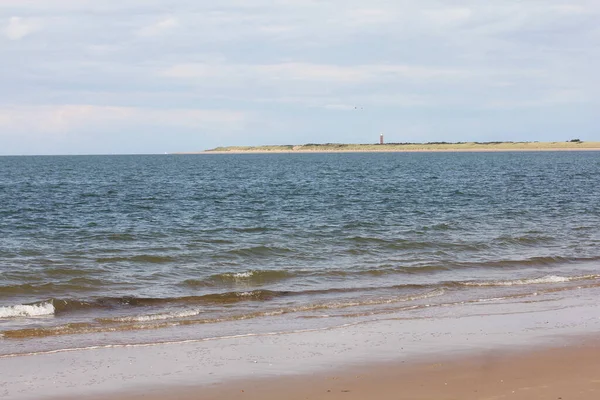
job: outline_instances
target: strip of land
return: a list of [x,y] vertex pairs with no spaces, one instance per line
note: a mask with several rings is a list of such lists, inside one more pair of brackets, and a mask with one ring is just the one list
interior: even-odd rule
[[228,154],[251,153],[316,153],[321,152],[325,153],[336,152],[457,152],[512,151],[575,151],[579,150],[600,151],[600,142],[567,141],[569,142],[470,142],[448,143],[444,142],[424,143],[400,143],[378,144],[346,144],[332,143],[320,144],[286,145],[240,146],[219,147],[201,152],[181,153],[177,154]]

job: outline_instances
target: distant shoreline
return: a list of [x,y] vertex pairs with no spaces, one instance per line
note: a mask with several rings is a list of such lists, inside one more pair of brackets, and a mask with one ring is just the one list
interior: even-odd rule
[[249,154],[290,153],[351,153],[374,152],[495,152],[518,151],[600,151],[600,142],[501,142],[481,143],[470,142],[466,143],[428,143],[376,144],[321,144],[287,145],[251,146],[240,146],[218,147],[213,149],[195,152],[178,152],[173,154]]

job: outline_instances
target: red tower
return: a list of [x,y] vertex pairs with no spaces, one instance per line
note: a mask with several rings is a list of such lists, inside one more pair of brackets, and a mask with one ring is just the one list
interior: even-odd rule
[[384,135],[382,134],[380,134],[380,137],[379,144],[382,145],[384,144]]

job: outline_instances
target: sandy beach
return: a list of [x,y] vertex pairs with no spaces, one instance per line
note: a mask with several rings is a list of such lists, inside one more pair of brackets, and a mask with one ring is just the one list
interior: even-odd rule
[[596,399],[600,376],[600,351],[597,336],[600,325],[594,300],[599,292],[596,288],[583,289],[577,298],[554,304],[547,295],[534,302],[516,305],[483,303],[446,311],[435,318],[414,319],[392,318],[320,330],[240,336],[210,340],[185,341],[148,345],[116,345],[6,357],[0,358],[3,381],[0,387],[0,395],[8,399],[105,399],[126,400],[149,399],[316,399],[505,399]]
[[385,400],[432,400],[453,399],[474,400],[511,399],[515,400],[552,399],[593,400],[600,395],[600,344],[596,338],[589,338],[560,347],[522,353],[484,352],[475,356],[407,364],[403,363],[376,364],[357,368],[291,377],[244,380],[215,385],[145,393],[134,393],[109,397],[114,400],[153,400],[166,399],[197,400],[203,399],[210,400],[243,399],[249,400],[304,399],[357,400],[370,398]]

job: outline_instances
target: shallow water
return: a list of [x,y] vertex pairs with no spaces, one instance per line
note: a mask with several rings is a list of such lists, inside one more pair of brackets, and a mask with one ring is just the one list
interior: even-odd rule
[[0,355],[116,343],[132,343],[246,334],[259,331],[319,328],[404,312],[411,315],[430,308],[482,302],[508,302],[516,308],[547,293],[572,298],[580,289],[600,287],[600,152],[547,152],[543,153],[415,153],[30,157],[0,157]]

